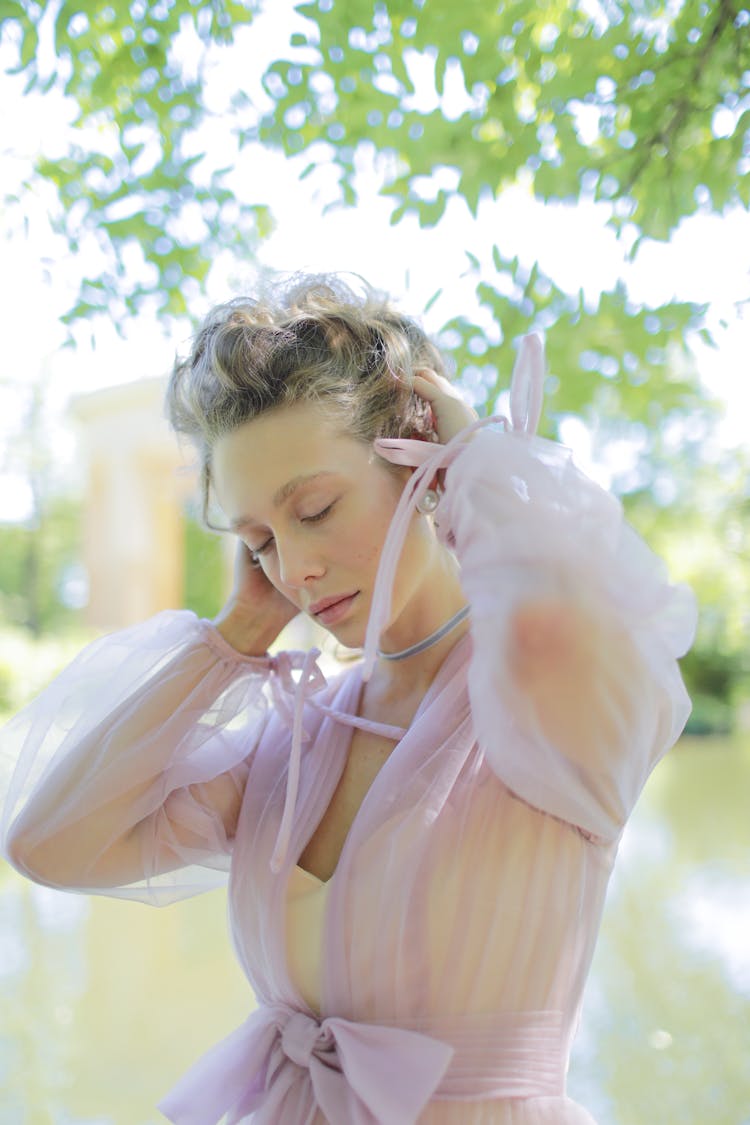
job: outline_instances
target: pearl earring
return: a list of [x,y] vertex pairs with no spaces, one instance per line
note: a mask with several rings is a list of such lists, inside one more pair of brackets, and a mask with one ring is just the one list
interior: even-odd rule
[[438,493],[433,489],[428,489],[416,506],[418,512],[425,515],[433,513],[438,506],[440,498]]

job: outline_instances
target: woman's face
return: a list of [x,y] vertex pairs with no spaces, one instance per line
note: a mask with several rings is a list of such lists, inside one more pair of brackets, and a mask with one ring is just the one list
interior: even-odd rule
[[[371,447],[341,433],[310,403],[270,411],[223,436],[213,448],[212,476],[219,503],[236,532],[258,558],[269,580],[298,608],[313,617],[349,647],[360,647],[364,640],[380,554],[395,508],[411,470],[403,467],[394,475]],[[396,620],[429,571],[438,544],[425,517],[414,514],[397,573],[392,599],[391,622]],[[315,616],[310,608],[325,598],[355,596],[333,621]]]

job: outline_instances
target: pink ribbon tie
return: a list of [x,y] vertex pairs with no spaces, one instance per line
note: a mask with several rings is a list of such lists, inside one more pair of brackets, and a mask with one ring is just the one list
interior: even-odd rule
[[513,431],[535,434],[541,414],[543,396],[544,374],[544,350],[541,338],[538,334],[530,334],[523,337],[520,346],[511,381],[510,398],[510,412]]
[[[493,423],[528,434],[535,432],[541,408],[544,371],[544,355],[541,339],[535,335],[523,337],[514,369],[510,392],[512,425],[503,415],[494,415],[476,421],[457,434],[445,445],[410,439],[379,439],[374,442],[375,451],[383,458],[397,464],[415,466],[415,471],[405,486],[390,525],[379,563],[365,639],[362,681],[367,683],[373,671],[378,643],[391,609],[391,598],[395,573],[413,512],[439,470],[448,468],[466,447],[468,437],[474,432]],[[301,724],[305,702],[328,685],[317,661],[321,650],[314,648],[309,651],[283,651],[271,657],[270,687],[277,713],[292,730],[292,737],[284,807],[270,866],[276,875],[281,869],[287,856],[298,795],[301,764],[301,744],[310,737]],[[381,733],[398,739],[404,732],[399,728],[382,726]],[[295,681],[292,671],[301,671],[299,682]],[[450,534],[443,531],[444,541],[450,545]],[[368,726],[352,717],[353,725]],[[321,705],[320,710],[332,714],[331,710]]]
[[[378,439],[373,443],[375,451],[383,458],[396,464],[414,466],[416,470],[405,486],[390,525],[379,563],[364,646],[363,682],[369,682],[377,655],[377,647],[391,609],[391,599],[395,573],[413,512],[439,469],[447,469],[466,447],[468,437],[477,430],[494,423],[515,431],[533,435],[538,424],[543,397],[544,357],[542,340],[537,334],[531,334],[522,338],[512,376],[510,393],[511,421],[502,415],[493,415],[473,422],[444,445],[413,439]],[[443,530],[442,539],[450,546],[450,533]]]
[[[310,735],[302,725],[305,704],[309,703],[322,713],[338,721],[397,740],[405,735],[405,729],[364,719],[339,712],[312,697],[329,685],[317,661],[321,650],[314,648],[307,652],[298,650],[282,651],[269,658],[271,675],[269,682],[276,713],[292,731],[284,806],[270,865],[275,875],[280,872],[286,860],[293,827],[299,791],[301,769],[302,743],[310,741]],[[301,671],[299,681],[294,681],[293,671]]]
[[[271,691],[278,714],[292,729],[292,736],[284,807],[270,866],[275,875],[280,871],[286,858],[291,835],[298,794],[301,764],[301,743],[311,738],[302,725],[304,705],[308,696],[324,689],[328,684],[317,662],[320,651],[317,647],[308,652],[298,651],[283,651],[271,658]],[[297,684],[292,675],[292,670],[301,670],[300,680]]]
[[312,1100],[331,1125],[413,1125],[441,1082],[453,1056],[453,1048],[425,1034],[393,1026],[361,1023],[333,1017],[320,1020],[306,1013],[278,1005],[261,1007],[238,1029],[200,1058],[157,1107],[175,1125],[215,1125],[227,1113],[227,1125],[234,1125],[251,1112],[257,1125],[278,1125],[279,1090],[281,1099],[297,1082],[310,1082]]

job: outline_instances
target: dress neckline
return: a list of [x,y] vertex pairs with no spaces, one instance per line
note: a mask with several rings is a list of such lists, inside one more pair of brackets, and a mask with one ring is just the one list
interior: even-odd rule
[[321,880],[320,878],[298,864],[295,864],[293,870],[303,876],[312,881],[320,887],[325,887],[330,883],[333,876],[328,880]]
[[[390,775],[394,760],[403,752],[403,741],[409,742],[408,736],[441,689],[447,678],[451,677],[460,663],[464,661],[471,650],[471,631],[467,630],[454,644],[444,659],[432,682],[426,691],[407,729],[400,728],[404,737],[396,740],[396,745],[374,779],[352,821],[344,840],[334,869],[327,880],[322,880],[296,863],[292,869],[301,872],[320,887],[330,887],[342,865],[342,858],[348,851],[348,846],[358,827],[365,807],[377,797],[377,792]],[[360,661],[352,670],[353,675],[349,683],[353,686],[352,697],[353,709],[358,711],[364,688],[362,673],[364,664]],[[352,717],[349,713],[327,708],[330,714],[350,726],[351,733],[347,742],[347,757],[353,736],[355,724],[351,722]],[[371,726],[384,732],[390,728],[382,724],[372,722]],[[299,851],[299,857],[304,852],[308,839]],[[370,721],[358,719],[356,725]],[[334,796],[332,790],[329,800]]]

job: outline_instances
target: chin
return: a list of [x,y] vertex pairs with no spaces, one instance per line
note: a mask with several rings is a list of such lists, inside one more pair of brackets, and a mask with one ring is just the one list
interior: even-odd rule
[[329,626],[321,626],[341,644],[350,648],[360,648],[364,647],[365,639],[365,632],[357,628],[347,627],[347,623],[343,622],[342,623]]

